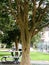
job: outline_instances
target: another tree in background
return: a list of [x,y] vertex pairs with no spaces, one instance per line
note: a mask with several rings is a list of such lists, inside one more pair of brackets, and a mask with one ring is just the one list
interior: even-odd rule
[[40,32],[38,33],[33,37],[32,36],[31,43],[33,48],[37,48],[37,45],[40,41],[41,40],[41,36]]
[[[16,50],[18,49],[18,39],[20,39],[20,32],[18,26],[16,24],[15,20],[12,19],[14,18],[10,15],[7,14],[9,13],[7,13],[5,8],[2,8],[5,6],[2,5],[1,7],[2,1],[0,5],[1,6],[0,15],[0,33],[1,31],[0,36],[0,41],[2,41],[2,43],[6,43],[8,47],[13,43],[11,42],[15,42]],[[3,34],[2,35],[2,33],[3,33]]]

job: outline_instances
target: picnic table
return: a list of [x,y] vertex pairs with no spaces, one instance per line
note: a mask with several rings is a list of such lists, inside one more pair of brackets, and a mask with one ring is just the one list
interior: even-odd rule
[[[18,61],[20,57],[20,52],[23,52],[21,51],[16,51],[8,50],[10,51],[5,51],[3,52],[8,52],[12,53],[13,51],[14,55],[12,56],[13,55],[9,56],[2,56],[1,60],[3,63],[3,58],[6,63],[7,59],[8,58],[13,58],[14,60],[14,61],[18,62]],[[15,53],[18,53],[18,55],[15,55]]]

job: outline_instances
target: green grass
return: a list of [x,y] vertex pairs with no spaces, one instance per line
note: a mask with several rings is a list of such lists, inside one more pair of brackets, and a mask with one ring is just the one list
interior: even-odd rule
[[[9,52],[2,52],[1,50],[0,55],[0,61],[2,57],[3,56],[11,56],[11,53]],[[13,60],[11,58],[7,58],[7,60]]]
[[[49,61],[49,54],[44,53],[40,52],[30,52],[30,59],[33,60],[43,60],[44,61],[45,60]],[[1,61],[1,57],[4,56],[11,56],[11,53],[9,52],[0,52],[0,59]],[[7,58],[7,60],[11,60],[11,58]]]
[[46,60],[49,61],[49,54],[44,53],[40,52],[31,52],[30,55],[30,59],[33,60],[44,60],[42,61]]

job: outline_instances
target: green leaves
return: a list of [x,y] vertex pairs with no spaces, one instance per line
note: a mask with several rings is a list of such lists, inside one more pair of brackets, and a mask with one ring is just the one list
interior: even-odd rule
[[[12,1],[8,0],[4,0],[0,1],[0,31],[1,29],[4,33],[8,31],[13,31],[14,32],[14,30],[18,28],[19,26],[19,28],[27,27],[28,31],[32,33],[33,34],[34,33],[37,28],[38,30],[38,31],[44,27],[46,25],[49,24],[49,17],[48,19],[49,15],[48,16],[49,12],[49,0],[19,0],[21,1],[13,0],[14,1],[10,0]],[[26,25],[27,23],[28,25],[29,26]],[[46,24],[46,23],[47,23],[48,24]],[[17,24],[19,25],[16,25]],[[22,26],[23,26],[24,27],[22,27]],[[15,34],[16,33],[14,33],[14,34]]]
[[41,37],[40,33],[36,34],[33,38],[32,36],[31,42],[36,43],[38,43],[40,41]]

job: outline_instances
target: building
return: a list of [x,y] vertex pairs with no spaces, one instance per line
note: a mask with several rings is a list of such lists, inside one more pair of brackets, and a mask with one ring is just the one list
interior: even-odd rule
[[38,49],[41,51],[45,52],[49,52],[49,27],[47,27],[43,28],[44,29],[40,32],[41,36],[41,39],[38,45]]

